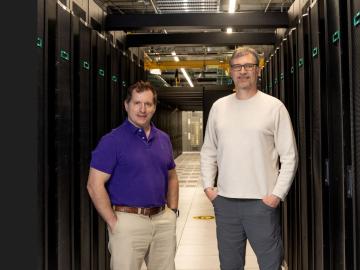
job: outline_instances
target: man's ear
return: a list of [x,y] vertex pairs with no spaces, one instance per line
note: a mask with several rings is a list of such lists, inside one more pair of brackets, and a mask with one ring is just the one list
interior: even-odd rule
[[128,104],[125,100],[124,102],[124,106],[126,111],[128,112]]

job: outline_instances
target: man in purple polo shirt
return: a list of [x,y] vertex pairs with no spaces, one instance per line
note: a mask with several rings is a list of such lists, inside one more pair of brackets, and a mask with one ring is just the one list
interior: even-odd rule
[[171,142],[168,135],[155,127],[150,121],[156,109],[157,94],[154,88],[147,82],[140,81],[129,87],[125,103],[125,108],[129,117],[118,127],[102,137],[98,145],[92,154],[87,188],[92,201],[98,212],[107,224],[109,235],[109,250],[111,254],[111,270],[140,270],[144,259],[148,270],[175,270],[174,260],[176,245],[176,219],[178,212],[178,180],[173,159]]

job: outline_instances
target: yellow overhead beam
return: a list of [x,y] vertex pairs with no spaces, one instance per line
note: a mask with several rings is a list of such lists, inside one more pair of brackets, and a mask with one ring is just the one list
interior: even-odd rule
[[[229,64],[226,62],[221,62],[218,60],[191,60],[175,62],[176,61],[163,61],[155,62],[153,61],[151,62],[145,59],[145,61],[144,65],[146,70],[155,69],[159,69],[163,71],[166,70],[185,68],[197,68],[201,69],[207,66],[215,66],[229,72]],[[260,56],[260,61],[259,66],[262,68],[264,65],[264,58]]]
[[218,60],[193,60],[174,62],[176,61],[164,61],[154,62],[146,61],[146,58],[145,61],[144,65],[146,70],[154,69],[167,70],[171,69],[190,68],[199,68],[201,69],[207,66],[216,66],[225,70],[229,70],[229,64],[227,63],[222,62],[222,63]]

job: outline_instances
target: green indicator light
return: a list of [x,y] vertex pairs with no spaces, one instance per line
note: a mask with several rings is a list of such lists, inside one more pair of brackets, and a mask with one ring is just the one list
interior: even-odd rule
[[81,65],[84,69],[89,70],[90,68],[90,66],[88,62],[87,61],[83,61],[82,60]]
[[280,75],[280,79],[283,80],[284,80],[284,73],[281,73]]
[[295,73],[294,72],[294,67],[292,65],[291,70],[291,74]]
[[118,80],[116,75],[113,75],[112,77],[112,81],[117,82],[117,80]]
[[98,72],[98,73],[101,77],[105,77],[104,76],[105,73],[103,69],[99,69]]
[[36,46],[40,48],[44,47],[43,46],[43,42],[42,38],[38,37],[36,42]]
[[316,48],[313,48],[312,53],[312,57],[316,57],[319,53],[319,51],[318,47],[314,47]]
[[337,42],[340,38],[340,31],[336,31],[332,36],[332,41],[333,43]]
[[353,20],[353,24],[354,26],[358,26],[360,23],[360,11],[354,16]]
[[300,58],[299,61],[299,65],[298,63],[299,67],[302,67],[304,63],[304,62],[303,58]]
[[62,59],[63,57],[63,59],[68,61],[70,58],[69,53],[65,52],[67,51],[61,50],[60,55]]

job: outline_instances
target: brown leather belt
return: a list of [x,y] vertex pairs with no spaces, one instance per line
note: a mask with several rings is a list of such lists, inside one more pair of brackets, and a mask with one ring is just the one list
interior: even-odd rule
[[123,206],[113,205],[113,210],[121,212],[125,212],[129,213],[140,214],[148,216],[151,216],[159,213],[165,209],[165,205],[161,206],[161,207],[143,208],[131,207],[127,206]]

